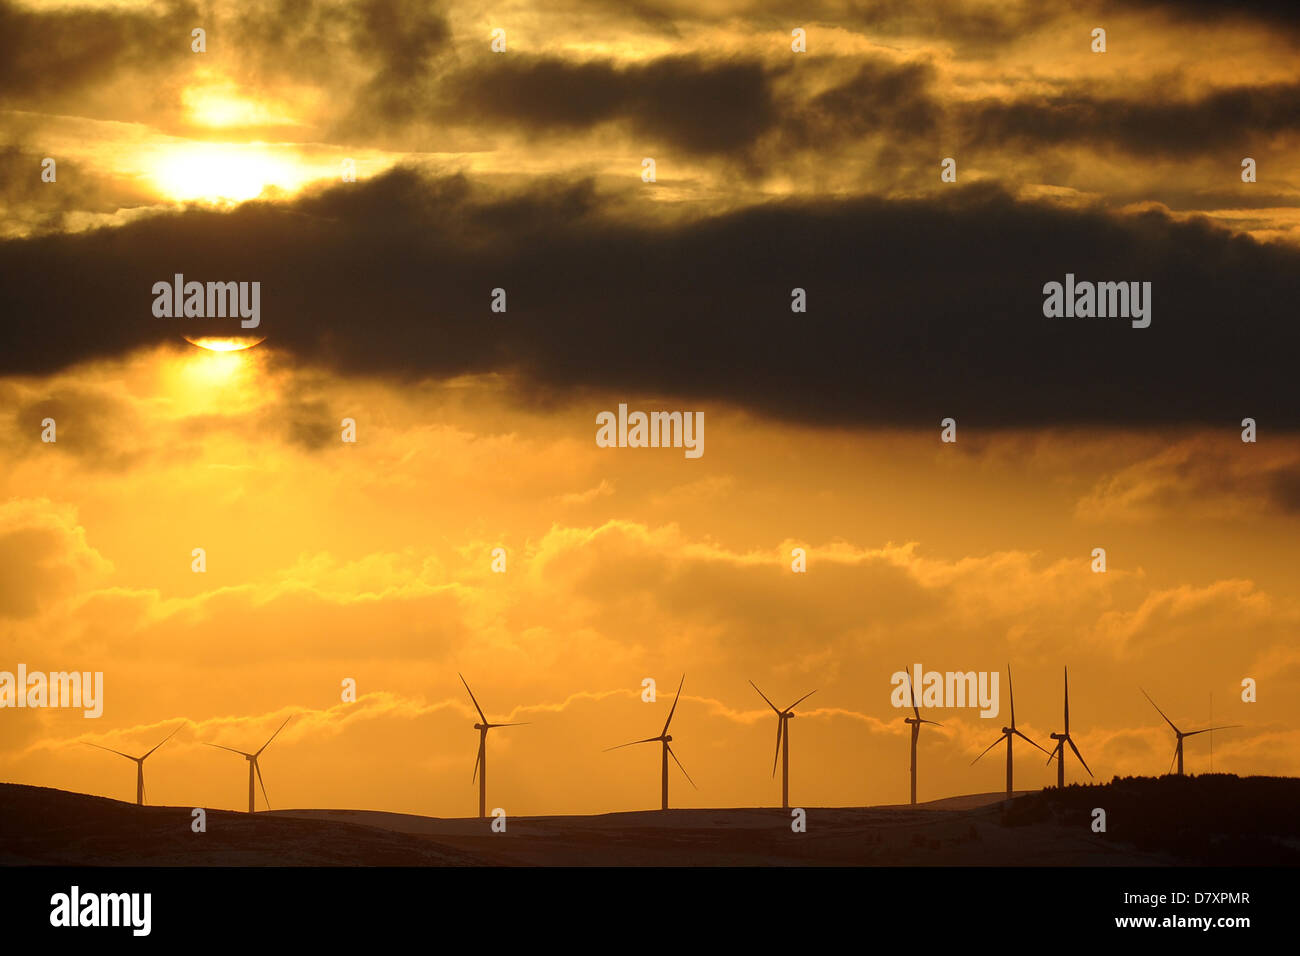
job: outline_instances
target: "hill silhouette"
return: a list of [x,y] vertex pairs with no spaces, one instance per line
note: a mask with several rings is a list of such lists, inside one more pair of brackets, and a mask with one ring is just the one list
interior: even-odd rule
[[1141,850],[1173,853],[1185,862],[1206,865],[1300,865],[1300,818],[1295,813],[1300,800],[1300,780],[1289,777],[1240,777],[1226,773],[1195,776],[1137,777],[1115,778],[1105,785],[1075,785],[1033,793],[1010,804],[1004,816],[1008,826],[1034,825],[1050,820],[1069,826],[1090,825],[1094,808],[1106,810],[1108,836]]
[[328,866],[332,865],[433,866],[472,865],[483,861],[430,840],[413,841],[393,832],[341,822],[330,822],[207,809],[206,833],[192,832],[192,807],[139,806],[117,800],[54,789],[0,783],[0,818],[5,821],[0,844],[0,865],[227,866],[292,865]]
[[[1048,866],[1273,865],[1300,863],[1300,827],[1293,810],[1300,798],[1300,779],[1212,775],[1200,777],[1118,778],[1107,784],[1019,793],[1008,803],[1000,793],[958,796],[927,804],[850,808],[807,808],[807,833],[792,833],[789,812],[766,808],[698,809],[509,818],[506,833],[491,832],[490,821],[361,810],[307,809],[256,813],[207,810],[207,833],[192,832],[190,807],[141,807],[107,798],[14,784],[0,784],[0,817],[7,823],[0,844],[0,865],[224,866],[457,866],[490,865],[731,866],[791,865]],[[1092,832],[1093,808],[1107,810],[1107,833]]]

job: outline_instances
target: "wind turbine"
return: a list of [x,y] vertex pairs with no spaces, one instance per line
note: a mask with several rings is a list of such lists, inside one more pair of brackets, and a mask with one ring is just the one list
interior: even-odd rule
[[911,684],[906,667],[903,672],[908,683],[909,691],[915,716],[910,718],[905,718],[905,722],[911,725],[911,754],[910,777],[910,801],[913,806],[917,803],[916,793],[917,769],[917,747],[921,723],[927,723],[942,726],[937,722],[921,718],[915,697],[915,691]]
[[463,676],[458,674],[466,688],[483,723],[475,723],[474,728],[480,732],[480,739],[472,781],[476,776],[479,782],[479,818],[486,818],[486,743],[487,733],[491,728],[523,725],[529,722],[507,723],[493,724],[489,723]]
[[663,729],[659,736],[631,742],[606,749],[605,752],[642,743],[657,742],[662,742],[662,764],[661,809],[666,811],[668,807],[668,758],[670,754],[694,789],[698,789],[670,746],[672,738],[667,732],[676,708],[684,682],[684,674]]
[[1015,725],[1014,700],[1011,671],[1009,663],[1007,669],[1008,677],[1008,691],[1010,700],[1011,720],[1011,726],[1002,728],[1002,735],[973,761],[973,765],[1005,738],[1007,747],[1006,766],[1006,791],[1009,798],[1013,791],[1013,774],[1012,739],[1017,735],[1044,753],[1048,752],[1017,729]]
[[1213,726],[1209,728],[1187,732],[1180,731],[1158,706],[1144,689],[1140,688],[1149,701],[1172,728],[1176,736],[1176,747],[1174,757],[1171,761],[1171,771],[1175,760],[1177,764],[1177,775],[1183,775],[1183,740],[1187,737],[1216,730],[1229,729],[1241,726],[1242,725],[1231,725]]
[[751,685],[777,714],[778,718],[778,733],[772,774],[775,775],[777,758],[780,757],[782,762],[782,809],[789,809],[788,794],[788,773],[789,767],[788,752],[789,730],[787,721],[795,716],[793,708],[817,691],[810,692],[792,704],[783,711],[775,706],[751,680]]
[[1060,734],[1052,733],[1050,737],[1058,742],[1053,752],[1049,757],[1047,763],[1050,763],[1054,755],[1058,760],[1058,789],[1064,789],[1064,748],[1067,743],[1090,776],[1093,776],[1084,759],[1069,734],[1068,672],[1068,668],[1065,668],[1064,703],[1064,732]]
[[184,724],[183,723],[176,728],[161,742],[142,756],[136,757],[119,751],[86,741],[88,745],[123,756],[137,763],[137,806],[144,806],[145,792],[143,772],[143,764],[144,760],[174,736]]
[[245,757],[249,761],[248,803],[248,811],[251,815],[255,811],[254,773],[256,773],[258,783],[261,785],[268,809],[270,809],[269,799],[267,795],[258,762],[259,757],[293,717],[292,713],[259,750],[254,753],[243,752],[223,745],[208,743],[207,745],[230,751]]

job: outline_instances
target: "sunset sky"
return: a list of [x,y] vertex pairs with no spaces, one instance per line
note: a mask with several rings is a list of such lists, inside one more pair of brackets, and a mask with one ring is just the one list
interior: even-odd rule
[[[104,671],[105,711],[0,710],[0,780],[134,799],[134,767],[83,742],[139,754],[184,726],[145,766],[149,803],[243,809],[247,765],[202,741],[255,751],[289,714],[297,715],[261,761],[272,807],[358,807],[461,817],[476,813],[474,713],[458,671],[493,719],[531,722],[489,735],[488,805],[515,814],[601,812],[658,806],[659,752],[606,747],[658,733],[683,672],[672,746],[700,789],[671,770],[674,806],[780,806],[772,765],[775,718],[747,681],[782,705],[816,689],[791,725],[791,804],[807,807],[907,802],[909,730],[890,701],[895,670],[1001,671],[1002,714],[935,708],[920,737],[920,800],[1002,788],[1001,750],[969,766],[1007,722],[1006,664],[1014,670],[1017,726],[1049,750],[1060,726],[1062,666],[1070,667],[1071,733],[1097,778],[1167,771],[1174,738],[1139,686],[1183,729],[1242,724],[1212,737],[1215,771],[1294,775],[1300,765],[1300,331],[1300,8],[1294,4],[951,2],[418,2],[0,3],[0,669]],[[156,318],[151,287],[180,273],[193,280],[261,282],[260,346],[222,354],[194,347],[185,334],[241,334],[237,319]],[[1043,316],[1043,285],[1070,273],[1082,280],[1152,282],[1152,323]],[[704,451],[596,447],[596,415],[619,407],[704,412]],[[1017,787],[1054,784],[1057,772],[1027,745],[1016,749]],[[1209,735],[1187,740],[1186,771],[1210,770]],[[808,312],[791,312],[791,289],[806,289]],[[940,442],[940,420],[952,416],[959,440]],[[1242,442],[1242,418],[1257,419],[1258,442]],[[1258,703],[1241,701],[1242,679],[1258,682]],[[658,681],[658,702],[640,700],[645,677]],[[793,548],[807,550],[807,573],[791,571]],[[943,158],[956,159],[957,182],[940,181]],[[1107,30],[1106,53],[1091,52],[1093,28]]]

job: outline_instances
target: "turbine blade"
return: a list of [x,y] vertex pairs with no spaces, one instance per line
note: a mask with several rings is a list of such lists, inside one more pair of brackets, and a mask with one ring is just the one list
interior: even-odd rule
[[1007,666],[1008,676],[1008,690],[1010,703],[1011,719],[1011,727],[1014,731],[1015,725],[1014,696],[1013,690],[1011,670],[1009,662]]
[[1217,730],[1229,729],[1241,727],[1243,725],[1222,725],[1194,731],[1183,734],[1184,737]]
[[1088,773],[1091,778],[1093,775],[1077,747],[1072,740],[1066,737],[1071,749],[1079,760]]
[[1171,758],[1171,762],[1167,774],[1171,773],[1177,759],[1181,743],[1181,739],[1176,747],[1173,755]]
[[772,775],[774,777],[779,757],[783,732],[785,724],[785,719],[778,714],[778,731],[776,741],[776,748],[774,756]]
[[1022,738],[1045,754],[1049,752],[1021,732],[1013,728],[1012,731],[1013,734]]
[[254,757],[252,762],[255,769],[259,784],[260,784],[268,810],[272,809],[268,797],[260,769],[260,765]]
[[284,728],[294,715],[290,714],[286,719],[261,748],[256,752],[255,756],[261,754]]
[[182,723],[175,728],[172,733],[168,735],[165,739],[145,754],[141,759],[146,758],[168,741],[185,725]]
[[689,774],[685,769],[670,746],[665,744],[669,754],[677,764],[687,779],[691,784],[693,788],[698,790],[698,787],[694,783]]
[[676,708],[684,682],[684,674],[683,674],[675,697],[663,730],[660,736],[666,736],[668,728]]
[[813,692],[810,692],[799,699],[789,706],[786,710],[789,711],[817,692],[815,689]]
[[1068,689],[1068,666],[1065,670],[1064,697],[1064,733],[1068,739],[1069,731],[1069,712]]
[[503,727],[529,725],[532,722],[511,722],[509,723],[488,724],[489,729]]
[[1001,743],[1003,742],[1007,735],[1003,734],[983,752],[972,761],[971,765],[973,766],[979,759]]
[[1058,741],[1057,745],[1049,755],[1045,765],[1050,765],[1051,761],[1056,757],[1061,748],[1060,742]]
[[601,752],[609,752],[613,750],[619,749],[643,743],[654,742],[661,740],[661,737],[654,737],[630,742],[605,749]]
[[1144,695],[1152,705],[1171,727],[1176,734],[1182,734],[1173,723],[1155,703],[1153,699],[1146,693],[1144,689],[1140,687],[1140,689]]
[[750,681],[751,685],[777,714],[779,715],[781,712],[763,693],[751,679]]
[[472,778],[472,783],[476,781],[480,760],[482,756],[482,747],[476,750],[476,758]]
[[916,701],[915,692],[910,679],[910,675],[905,667],[903,671],[909,690],[909,695],[916,719],[920,720],[919,708]]
[[120,755],[133,760],[137,760],[138,758],[128,754],[106,747],[86,741],[81,742],[93,747]]
[[925,723],[932,724],[936,726],[944,726],[939,722],[927,719],[920,719],[920,723]]
[[247,758],[253,757],[255,755],[222,745],[206,742],[202,742],[206,745],[236,753]]
[[476,709],[479,714],[481,719],[484,724],[488,723],[487,719],[463,676],[458,673],[458,675],[466,688]]

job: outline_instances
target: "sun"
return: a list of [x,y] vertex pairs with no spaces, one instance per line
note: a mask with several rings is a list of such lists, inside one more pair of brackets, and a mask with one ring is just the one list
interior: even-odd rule
[[216,337],[210,336],[188,336],[184,336],[187,342],[204,349],[216,352],[226,352],[239,351],[251,348],[265,341],[265,337],[249,336]]
[[169,198],[180,201],[196,200],[238,202],[254,199],[271,187],[293,192],[309,177],[297,164],[262,143],[243,144],[192,142],[171,144],[163,147],[153,165],[152,177],[161,192]]

